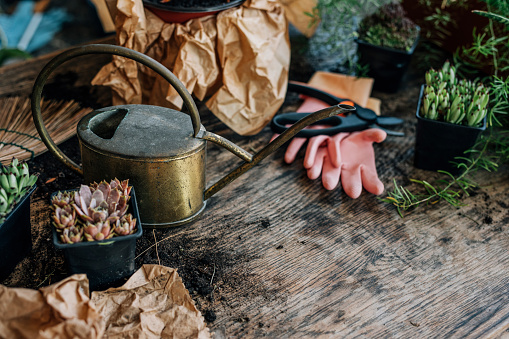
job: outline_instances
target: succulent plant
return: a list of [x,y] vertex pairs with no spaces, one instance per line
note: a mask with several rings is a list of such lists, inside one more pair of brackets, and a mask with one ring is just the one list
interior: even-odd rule
[[0,165],[1,168],[0,173],[0,224],[4,222],[7,216],[18,202],[25,196],[30,188],[37,182],[37,175],[30,175],[28,166],[26,162],[20,162],[17,158],[13,158],[10,164],[6,166]]
[[54,206],[54,212],[52,216],[53,225],[60,230],[71,227],[76,225],[77,220],[76,217],[76,213],[74,209],[71,205],[61,207],[59,206]]
[[371,44],[381,46],[407,51],[410,51],[419,34],[419,29],[416,24],[409,19],[400,3],[394,2],[383,5],[380,7],[371,15],[364,18],[359,25],[359,38]]
[[53,206],[57,206],[62,207],[68,206],[74,199],[74,192],[70,191],[71,192],[59,192],[55,195],[52,198],[51,202]]
[[60,240],[64,243],[71,244],[81,242],[83,239],[83,228],[78,227],[74,226],[72,226],[63,229],[61,234],[60,236]]
[[126,235],[133,234],[135,230],[136,223],[136,219],[133,218],[131,214],[128,214],[117,220],[116,221],[114,225],[114,232],[118,235]]
[[437,71],[432,69],[427,72],[425,77],[426,83],[420,114],[429,119],[430,119],[471,126],[477,126],[484,118],[488,111],[489,93],[488,89],[483,84],[464,79],[457,80],[455,67],[446,61],[441,69]]
[[88,185],[82,185],[78,191],[58,192],[52,199],[52,205],[54,212],[52,216],[53,224],[59,233],[62,243],[73,243],[85,240],[90,241],[109,239],[115,236],[129,235],[135,232],[136,220],[130,213],[126,215],[131,188],[128,184],[128,180],[122,181],[115,179],[109,183],[105,181]]
[[110,221],[109,219],[103,220],[102,218],[98,218],[92,222],[87,221],[83,228],[85,237],[89,241],[109,239],[113,237],[114,233],[111,230]]

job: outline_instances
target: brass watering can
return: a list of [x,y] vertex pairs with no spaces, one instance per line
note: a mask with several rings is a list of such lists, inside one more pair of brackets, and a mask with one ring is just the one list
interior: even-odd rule
[[[35,82],[31,99],[34,123],[43,141],[47,147],[57,158],[74,171],[83,175],[86,183],[117,178],[121,180],[129,179],[136,191],[142,225],[149,227],[166,227],[175,226],[192,221],[202,213],[209,198],[278,148],[302,129],[315,122],[342,113],[348,113],[356,108],[346,105],[332,106],[303,118],[257,153],[253,155],[223,137],[207,131],[201,124],[197,107],[190,94],[182,83],[165,67],[153,59],[141,53],[127,48],[111,45],[87,45],[74,48],[59,54],[42,69]],[[172,109],[148,105],[126,105],[109,107],[97,110],[83,117],[78,124],[77,129],[81,152],[82,168],[62,152],[52,140],[42,120],[40,103],[43,87],[51,72],[64,62],[72,58],[89,54],[112,54],[132,59],[150,68],[159,74],[173,86],[182,98],[189,111],[189,115]],[[206,142],[208,140],[225,148],[245,161],[245,162],[207,189],[205,183]]]

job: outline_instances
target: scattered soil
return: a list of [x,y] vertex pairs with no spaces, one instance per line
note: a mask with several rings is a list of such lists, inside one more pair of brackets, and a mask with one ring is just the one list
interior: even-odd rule
[[[275,292],[265,290],[259,280],[248,269],[248,265],[254,256],[236,249],[234,242],[224,248],[225,240],[217,236],[206,236],[195,238],[182,233],[180,228],[168,229],[144,229],[144,233],[137,243],[136,270],[144,264],[159,264],[177,269],[191,295],[207,321],[212,324],[216,319],[216,307],[228,304],[228,300],[222,296],[235,291],[248,291],[252,294],[273,296]],[[34,172],[39,174],[38,187],[32,197],[31,214],[33,248],[29,255],[20,262],[12,274],[0,283],[10,287],[20,287],[37,289],[68,277],[62,252],[54,248],[49,221],[51,211],[48,204],[51,194],[56,191],[75,188],[82,184],[82,177],[68,169],[48,152],[30,160],[29,164]],[[78,138],[74,137],[60,145],[61,149],[75,161],[80,163]],[[233,220],[224,224],[225,229],[237,225],[239,221]],[[270,225],[269,221],[261,220],[262,228],[267,229]],[[239,299],[250,297],[237,292]],[[154,245],[157,239],[158,245]]]

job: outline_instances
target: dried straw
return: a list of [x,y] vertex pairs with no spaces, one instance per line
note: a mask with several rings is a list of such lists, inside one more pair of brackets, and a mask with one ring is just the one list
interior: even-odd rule
[[[9,162],[14,156],[20,160],[30,159],[46,151],[46,147],[40,138],[33,122],[31,111],[30,99],[25,97],[4,97],[0,99],[0,162]],[[78,122],[85,114],[89,113],[93,109],[87,108],[81,108],[79,104],[73,101],[53,101],[43,100],[41,104],[42,114],[43,120],[53,141],[58,144],[72,137],[76,132],[76,126]]]

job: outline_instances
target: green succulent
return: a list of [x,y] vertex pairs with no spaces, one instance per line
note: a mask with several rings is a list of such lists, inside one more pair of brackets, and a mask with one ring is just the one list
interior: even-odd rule
[[37,182],[37,175],[30,175],[28,166],[26,162],[20,162],[17,158],[13,158],[10,164],[6,166],[1,165],[0,176],[0,224],[4,222],[6,218],[16,205],[28,192],[31,187]]
[[406,51],[410,51],[419,34],[419,27],[408,18],[401,4],[394,2],[382,6],[373,14],[363,19],[359,26],[359,38],[364,41],[374,45],[388,47]]
[[426,84],[420,114],[424,117],[430,119],[471,126],[478,126],[484,118],[488,112],[489,94],[489,90],[482,83],[464,79],[457,80],[455,68],[447,60],[439,71],[431,69],[425,74]]

